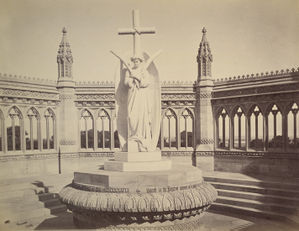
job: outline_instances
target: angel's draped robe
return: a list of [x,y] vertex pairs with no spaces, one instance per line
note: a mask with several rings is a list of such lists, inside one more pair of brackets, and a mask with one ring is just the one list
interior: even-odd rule
[[151,97],[149,87],[151,77],[147,71],[141,65],[137,68],[133,69],[130,74],[128,70],[126,73],[125,80],[125,85],[129,86],[128,95],[128,102],[127,100],[128,108],[128,142],[139,148],[138,151],[151,151],[152,133],[151,122],[152,112],[152,108]]

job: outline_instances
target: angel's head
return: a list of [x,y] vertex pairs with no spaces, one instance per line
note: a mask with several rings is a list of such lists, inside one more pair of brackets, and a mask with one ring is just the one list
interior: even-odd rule
[[133,66],[134,68],[138,68],[143,61],[143,58],[140,56],[134,55],[136,56],[131,57],[131,62],[132,60]]

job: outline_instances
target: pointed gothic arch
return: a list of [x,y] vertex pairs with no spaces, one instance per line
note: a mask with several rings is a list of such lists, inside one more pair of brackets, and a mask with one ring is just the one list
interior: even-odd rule
[[161,127],[160,141],[161,145],[161,149],[166,148],[178,148],[178,125],[177,127],[178,122],[178,118],[177,114],[174,109],[169,107],[164,110],[162,114]]
[[190,108],[186,107],[181,110],[180,115],[179,121],[180,123],[180,134],[179,132],[180,138],[180,147],[184,148],[193,147],[194,147],[194,114]]
[[258,104],[254,104],[249,108],[248,115],[248,136],[249,148],[256,150],[263,150],[265,145],[265,142],[264,137],[265,137],[263,125],[263,116],[261,108]]
[[41,118],[42,136],[43,149],[55,149],[57,145],[56,144],[56,117],[54,112],[51,108],[47,108],[44,112],[43,118]]
[[80,114],[81,114],[80,121],[80,145],[81,149],[85,149],[94,148],[94,119],[91,112],[87,109],[83,109]]
[[270,125],[273,124],[273,126],[269,126],[268,128],[269,146],[270,149],[279,149],[283,148],[283,136],[282,132],[283,126],[282,115],[282,111],[280,107],[275,103],[273,103],[268,106],[266,111],[267,113],[268,122]]
[[228,148],[229,142],[229,116],[228,112],[224,107],[220,107],[216,115],[217,115],[216,118],[216,148],[224,148],[224,149]]
[[40,149],[40,116],[38,112],[35,107],[30,107],[27,111],[26,116],[24,120],[25,140],[26,151],[27,150],[36,150]]
[[97,144],[96,144],[98,149],[99,148],[103,149],[107,148],[111,149],[112,138],[111,135],[113,131],[111,130],[112,128],[112,124],[111,117],[107,111],[103,108],[102,108],[98,111],[96,121]]
[[231,114],[232,122],[232,134],[230,135],[233,142],[232,143],[232,148],[234,148],[241,149],[245,147],[245,115],[243,107],[242,107],[238,105],[232,110],[232,116]]
[[20,110],[17,106],[12,106],[8,111],[8,119],[6,124],[7,144],[7,150],[10,151],[22,150],[23,130],[23,116]]

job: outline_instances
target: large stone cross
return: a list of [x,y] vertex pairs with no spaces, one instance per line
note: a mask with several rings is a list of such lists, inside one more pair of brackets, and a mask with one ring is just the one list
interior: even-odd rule
[[141,50],[140,39],[141,34],[154,34],[155,32],[155,28],[153,27],[140,27],[139,14],[139,10],[133,10],[133,28],[119,29],[118,32],[119,35],[133,35],[133,55],[135,56],[141,54]]

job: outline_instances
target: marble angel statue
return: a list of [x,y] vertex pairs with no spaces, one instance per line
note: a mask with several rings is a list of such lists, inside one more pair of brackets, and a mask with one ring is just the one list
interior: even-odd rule
[[151,57],[150,57],[145,53],[131,57],[128,62],[123,58],[111,51],[121,62],[120,81],[116,92],[117,114],[117,128],[122,151],[143,152],[155,151],[156,149],[160,131],[161,96],[160,87],[160,82],[158,72],[153,62],[153,60],[162,52],[160,51]]

